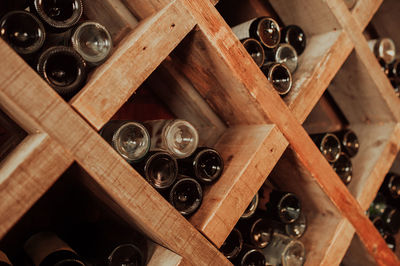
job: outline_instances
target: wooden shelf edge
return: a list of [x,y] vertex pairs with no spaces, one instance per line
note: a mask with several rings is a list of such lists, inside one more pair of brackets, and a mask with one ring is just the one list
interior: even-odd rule
[[182,259],[182,257],[171,251],[161,246],[156,243],[149,240],[148,242],[149,256],[146,266],[157,266],[161,265],[170,266],[177,266],[181,263]]
[[358,23],[361,29],[364,30],[367,25],[370,21],[380,6],[382,4],[383,0],[370,0],[366,1],[357,1],[357,2],[355,6],[351,12],[354,18]]
[[72,164],[73,160],[70,154],[65,151],[61,146],[45,134],[28,135],[7,158],[2,162],[0,170],[0,193],[2,200],[0,204],[0,211],[4,214],[0,220],[0,238],[2,238],[7,232],[33,205],[55,182],[62,173]]
[[216,145],[216,149],[220,152],[226,163],[227,168],[218,182],[210,187],[205,193],[203,204],[199,210],[190,218],[190,222],[212,242],[218,247],[221,246],[265,180],[284,151],[288,144],[286,140],[276,127],[272,125],[259,125],[255,126],[239,126],[228,129]]
[[[69,103],[90,123],[98,130],[102,127],[143,82],[157,67],[195,26],[195,21],[188,11],[181,5],[179,1],[175,1],[143,21],[124,39],[120,45],[107,61],[95,71],[85,87]],[[166,36],[174,36],[174,38],[166,38]]]

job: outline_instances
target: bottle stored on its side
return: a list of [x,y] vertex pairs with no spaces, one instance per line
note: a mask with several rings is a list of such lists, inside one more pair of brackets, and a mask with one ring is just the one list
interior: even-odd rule
[[85,265],[75,251],[66,243],[62,240],[55,234],[51,232],[42,232],[36,234],[32,236],[25,242],[24,247],[26,254],[30,257],[32,261],[35,266],[49,266],[58,265],[83,266]]
[[188,177],[184,176],[180,176],[175,184],[171,188],[169,195],[169,201],[181,214],[185,216],[189,216],[196,212],[200,206],[203,198],[203,191],[201,186],[195,179]]
[[346,153],[349,157],[354,157],[358,152],[360,145],[358,138],[354,131],[353,131],[349,129],[338,131],[333,133],[338,137],[338,138],[342,146],[342,151]]
[[328,162],[332,163],[336,161],[339,157],[341,152],[341,146],[340,141],[337,136],[331,133],[324,133],[320,134],[316,134],[310,135],[313,141],[317,146]]
[[238,256],[235,260],[233,260],[234,265],[241,266],[265,266],[266,264],[266,259],[261,250],[247,244],[244,244],[241,251]]
[[241,40],[242,43],[245,48],[256,64],[260,67],[263,65],[265,58],[264,48],[263,47],[260,42],[253,38],[248,38]]
[[83,13],[83,5],[82,0],[32,0],[31,7],[31,11],[37,14],[40,19],[44,22],[48,30],[54,32],[59,32],[64,31],[72,27],[77,24],[81,17]]
[[298,56],[296,50],[290,44],[282,43],[284,44],[279,44],[277,48],[274,51],[274,58],[273,58],[275,62],[283,64],[288,68],[291,74],[292,74],[296,71],[298,64]]
[[243,240],[242,235],[238,229],[234,228],[229,235],[222,245],[220,249],[219,249],[226,258],[230,260],[237,258],[243,246]]
[[252,200],[240,218],[241,219],[246,219],[252,217],[255,213],[256,212],[259,201],[259,195],[260,194],[256,193]]
[[178,167],[176,159],[168,153],[164,151],[150,151],[140,162],[133,164],[134,168],[157,190],[164,190],[168,188],[175,182],[178,172]]
[[293,239],[288,236],[279,233],[274,231],[273,236],[271,242],[265,249],[261,250],[265,257],[267,261],[268,265],[287,265],[300,266],[304,264],[306,259],[305,254],[305,250],[304,245],[300,241]]
[[368,215],[371,220],[373,220],[377,217],[382,217],[383,214],[388,205],[385,197],[382,193],[378,192],[374,200],[371,204],[368,210]]
[[0,266],[12,266],[12,264],[7,256],[4,252],[0,250]]
[[91,21],[87,21],[77,26],[73,33],[71,38],[71,42],[73,47],[86,61],[90,66],[95,66],[99,65],[105,61],[110,55],[113,44],[111,36],[109,32],[104,26],[99,23]]
[[280,221],[283,223],[288,224],[295,222],[300,216],[301,212],[301,203],[297,196],[293,193],[275,190],[272,190],[270,194],[270,199],[266,206],[267,208],[267,212],[271,215],[270,217],[275,220]]
[[395,58],[396,52],[395,44],[394,43],[392,39],[386,38],[380,38],[382,39],[377,39],[369,40],[368,42],[370,49],[375,55],[378,59],[382,59],[386,64],[389,64],[393,62]]
[[38,60],[37,69],[38,72],[51,87],[61,96],[66,99],[69,99],[83,87],[85,83],[87,75],[86,68],[86,64],[82,57],[72,48],[64,46],[54,46],[44,51],[40,56]]
[[387,206],[384,211],[384,212],[381,217],[384,222],[386,223],[388,230],[389,233],[391,234],[395,234],[399,231],[400,227],[400,211],[395,208],[391,206]]
[[398,175],[394,173],[388,173],[385,177],[385,178],[381,186],[380,191],[386,198],[389,202],[395,205],[396,203],[400,198],[400,175]]
[[292,76],[290,72],[290,71],[286,65],[278,63],[268,63],[263,65],[261,69],[264,74],[272,84],[277,92],[282,96],[288,94],[292,86]]
[[288,224],[284,224],[284,233],[289,236],[296,239],[301,238],[306,231],[307,229],[307,220],[302,211],[299,217],[295,222]]
[[232,30],[239,40],[242,40],[248,38],[254,38],[266,47],[271,49],[276,47],[279,43],[280,39],[280,28],[278,24],[274,19],[267,17],[258,17],[238,25],[232,27]]
[[266,247],[270,242],[272,235],[272,227],[270,221],[262,217],[268,217],[265,215],[255,215],[249,219],[241,220],[237,223],[236,227],[242,234],[245,243],[247,243],[261,249]]
[[143,123],[148,130],[151,137],[151,150],[157,149],[161,149],[166,150],[173,156],[176,158],[184,158],[190,156],[196,149],[198,144],[199,138],[197,130],[187,121],[179,119],[173,120],[155,120],[147,121]]
[[150,146],[150,136],[148,132],[144,126],[140,123],[133,121],[120,121],[114,120],[109,122],[104,126],[100,132],[100,134],[123,158],[129,162],[136,162],[142,159],[146,155],[149,150]]
[[195,152],[190,156],[182,159],[178,159],[178,170],[180,174],[192,177],[196,179],[200,182],[204,184],[211,184],[217,181],[222,174],[224,167],[224,163],[222,158],[218,152],[214,149],[206,147],[200,147],[195,150]]
[[282,29],[281,36],[281,42],[290,44],[296,51],[297,55],[301,55],[304,51],[306,47],[307,38],[304,32],[299,26],[295,25],[288,25]]
[[341,179],[344,184],[347,185],[351,182],[352,178],[352,163],[349,156],[348,157],[347,153],[341,152],[341,153],[338,159],[332,165],[333,170],[334,170]]
[[25,59],[30,60],[41,48],[45,42],[46,34],[43,24],[32,14],[26,11],[12,11],[3,16],[0,22],[0,36],[19,54]]

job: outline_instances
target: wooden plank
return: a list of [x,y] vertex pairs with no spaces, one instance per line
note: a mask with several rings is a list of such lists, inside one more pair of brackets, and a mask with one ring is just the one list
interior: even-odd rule
[[179,1],[175,1],[151,17],[142,22],[123,42],[107,61],[95,71],[85,87],[71,100],[70,104],[97,129],[101,128],[132,94],[138,87],[156,68],[194,26],[195,22],[191,16]]
[[214,146],[215,144],[227,128],[225,124],[218,115],[213,112],[209,106],[204,100],[191,83],[180,71],[171,59],[168,57],[147,81],[147,83],[155,93],[169,108],[175,116],[188,121],[193,124],[199,133],[199,146]]
[[291,92],[283,99],[300,123],[303,123],[323,93],[323,92],[332,80],[342,64],[350,53],[353,47],[353,45],[345,31],[333,31],[325,34],[311,36],[304,54],[299,57],[299,66],[293,76],[293,86]]
[[2,238],[7,232],[23,215],[54,183],[57,179],[69,166],[73,161],[72,156],[67,152],[57,143],[45,134],[36,134],[27,136],[21,144],[2,162],[0,170],[0,194],[2,199],[0,203],[0,210],[4,215],[0,219],[0,238]]
[[358,0],[351,13],[354,17],[354,18],[358,23],[361,29],[365,29],[367,25],[371,20],[381,4],[382,4],[383,0],[362,0],[364,1],[359,1]]
[[205,190],[204,201],[199,210],[190,218],[190,222],[218,247],[220,247],[239,219],[256,193],[259,189],[288,144],[286,140],[274,126],[270,125],[260,125],[256,126],[238,126],[228,129],[218,142],[215,147],[221,154],[224,160],[226,167],[222,176],[215,184]]
[[158,265],[174,266],[179,265],[182,259],[182,257],[167,249],[151,241],[148,241],[148,260],[146,265],[151,266],[160,266]]
[[350,221],[362,238],[369,252],[381,263],[394,264],[398,262],[386,245],[384,241],[363,212],[357,201],[353,198],[344,185],[334,172],[328,163],[324,159],[305,131],[297,121],[290,113],[287,107],[280,98],[273,90],[270,84],[263,82],[266,78],[262,79],[256,65],[251,63],[251,57],[241,56],[245,54],[244,48],[234,43],[235,39],[231,32],[224,29],[226,26],[216,11],[213,10],[210,2],[203,2],[189,1],[185,0],[186,5],[192,10],[199,27],[210,44],[218,55],[225,63],[229,71],[232,82],[235,82],[235,86],[249,92],[262,109],[267,117],[271,119],[278,127],[287,139],[300,158],[300,159],[324,191],[330,198],[344,216]]
[[176,0],[122,0],[127,7],[135,16],[136,17],[140,19],[144,19],[152,15],[166,6],[170,3],[172,2],[176,2]]
[[120,0],[83,0],[84,6],[84,13],[86,17],[90,20],[96,21],[103,25],[109,30],[113,40],[115,46],[130,32],[130,31],[136,27],[138,23],[137,19],[133,16]]
[[400,124],[375,124],[374,125],[358,124],[352,125],[351,127],[358,136],[360,144],[360,149],[357,155],[352,159],[353,169],[353,179],[348,188],[361,205],[362,209],[367,210],[374,199],[384,178],[396,156],[399,150],[400,146],[399,140],[400,136]]
[[[85,170],[93,179],[131,218],[147,236],[197,265],[230,265],[229,261],[213,246],[182,216],[170,205],[125,161],[66,103],[27,65],[12,51],[10,47],[0,40],[0,54],[5,62],[14,62],[10,64],[0,64],[0,75],[0,98],[6,99],[9,104],[17,107],[33,120],[37,122],[49,136],[61,144]],[[17,78],[23,75],[23,79]]]

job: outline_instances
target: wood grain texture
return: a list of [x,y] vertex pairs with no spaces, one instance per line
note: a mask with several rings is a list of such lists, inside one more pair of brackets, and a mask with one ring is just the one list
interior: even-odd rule
[[149,16],[152,15],[166,6],[170,3],[176,1],[174,0],[122,0],[130,11],[138,18],[140,19],[144,19]]
[[[224,30],[224,23],[218,23],[221,19],[217,12],[212,12],[211,3],[205,2],[193,2],[185,1],[188,6],[192,9],[200,30],[204,33],[209,42],[214,48],[214,52],[219,54],[219,57],[223,59],[228,67],[233,80],[238,80],[237,86],[244,86],[250,93],[265,113],[265,115],[275,123],[290,143],[302,162],[311,173],[323,190],[331,199],[342,215],[348,219],[362,238],[369,252],[381,263],[393,264],[398,263],[397,259],[389,249],[384,241],[365,215],[357,202],[351,195],[329,165],[318,152],[316,147],[303,129],[294,117],[290,113],[287,107],[271,87],[271,85],[261,81],[266,80],[260,77],[261,73],[256,70],[256,65],[248,62],[252,58],[238,56],[244,54],[243,47],[234,44],[234,37],[231,32]],[[250,72],[253,75],[245,75]]]
[[[356,5],[354,7],[351,12],[354,18],[358,23],[361,29],[363,30],[371,20],[373,16],[378,9],[381,4],[382,4],[383,0],[360,0],[362,1],[357,1]],[[385,4],[387,2],[389,2],[385,0]],[[395,2],[395,0],[394,1],[391,2]]]
[[204,201],[199,210],[190,218],[190,222],[218,247],[220,247],[235,225],[247,207],[251,200],[259,189],[288,144],[286,140],[274,126],[270,125],[259,125],[257,126],[238,126],[228,129],[217,143],[215,147],[220,153],[224,160],[225,164],[225,169],[223,174],[219,180],[212,186],[205,190]]
[[[73,161],[72,156],[67,152],[57,143],[45,134],[36,134],[27,136],[7,158],[2,162],[0,170],[0,194],[2,199],[0,205],[0,211],[4,214],[0,219],[0,238],[2,238],[5,234],[22,216],[54,183],[57,179],[69,166]],[[0,101],[4,100],[2,92],[0,94]]]
[[[144,21],[128,36],[124,40],[107,61],[96,70],[86,85],[71,101],[71,105],[87,119],[96,129],[100,129],[133,93],[139,86],[156,68],[178,44],[194,26],[195,22],[186,9],[181,5],[179,1],[175,1]],[[174,36],[172,39],[167,36]]]
[[[230,264],[223,255],[202,236],[198,231],[169,204],[127,163],[66,103],[29,67],[2,41],[0,41],[0,54],[6,62],[13,62],[10,66],[0,65],[0,70],[2,74],[0,78],[0,95],[7,98],[8,103],[15,105],[38,123],[49,136],[61,144],[85,170],[93,179],[131,218],[151,239],[167,247],[180,255],[189,259],[194,265],[226,265]],[[17,79],[23,73],[25,79]],[[75,129],[72,133],[71,128]]]

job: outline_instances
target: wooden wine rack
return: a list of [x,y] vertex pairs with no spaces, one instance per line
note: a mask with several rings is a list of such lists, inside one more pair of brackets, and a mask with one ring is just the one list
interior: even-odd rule
[[[364,213],[374,198],[400,147],[400,101],[370,50],[363,32],[371,19],[386,37],[397,38],[395,20],[385,21],[385,16],[379,15],[375,21],[372,17],[381,5],[390,18],[400,6],[397,0],[360,0],[350,12],[342,0],[272,0],[268,2],[259,0],[223,1],[193,0],[85,0],[85,16],[110,28],[115,45],[112,56],[92,73],[82,91],[67,103],[54,92],[4,41],[0,40],[0,107],[29,134],[2,163],[0,171],[0,239],[5,237],[33,206],[54,184],[70,168],[79,168],[77,182],[95,194],[96,198],[161,246],[153,254],[152,265],[231,265],[218,250],[257,191],[268,177],[284,189],[297,193],[304,204],[309,227],[302,240],[307,250],[307,265],[339,265],[350,245],[346,258],[367,258],[370,264],[399,265],[399,260],[386,244]],[[176,117],[187,119],[200,130],[202,143],[215,146],[221,153],[226,163],[224,174],[216,184],[206,190],[200,210],[187,221],[99,136],[98,131],[131,97],[140,86],[153,91]],[[256,16],[277,14],[283,23],[300,25],[308,36],[308,46],[300,59],[292,90],[284,99],[279,96],[253,61],[229,27]],[[353,162],[354,174],[352,183],[346,187],[317,149],[302,125],[327,88],[359,137],[361,149]]]

